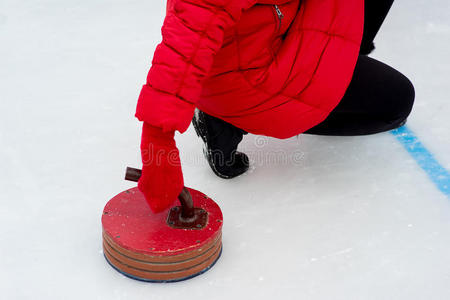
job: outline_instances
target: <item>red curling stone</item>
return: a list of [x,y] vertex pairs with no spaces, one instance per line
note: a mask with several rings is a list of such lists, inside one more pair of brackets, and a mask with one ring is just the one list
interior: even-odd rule
[[103,246],[104,256],[111,266],[124,275],[137,280],[152,282],[173,282],[188,279],[203,273],[212,267],[220,256],[222,249],[222,237],[221,233],[223,221],[222,213],[219,207],[213,200],[197,190],[187,188],[191,196],[196,214],[187,226],[180,216],[183,207],[175,205],[163,212],[156,214],[151,211],[142,193],[136,187],[120,193],[111,199],[105,206],[102,217],[103,239]]

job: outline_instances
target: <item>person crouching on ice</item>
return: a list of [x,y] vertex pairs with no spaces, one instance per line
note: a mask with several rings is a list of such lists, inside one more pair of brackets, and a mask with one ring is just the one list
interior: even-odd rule
[[248,156],[235,150],[246,132],[283,139],[303,133],[341,136],[374,134],[403,126],[412,109],[415,95],[412,83],[402,74],[385,64],[367,56],[374,48],[373,41],[394,0],[168,0],[162,31],[162,41],[155,50],[150,70],[138,100],[136,116],[143,124],[141,146],[143,169],[138,185],[153,211],[158,212],[168,208],[177,198],[184,186],[178,151],[174,139],[174,131],[186,132],[191,120],[197,133],[205,142],[207,159],[215,174],[223,178],[233,178],[247,171],[249,165]]

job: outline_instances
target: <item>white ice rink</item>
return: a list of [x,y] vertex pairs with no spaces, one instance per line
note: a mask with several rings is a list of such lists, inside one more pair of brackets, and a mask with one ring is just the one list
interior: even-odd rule
[[161,41],[160,32],[166,1],[122,0],[0,0],[0,200],[0,299],[178,299],[353,299],[450,299],[450,198],[449,191],[450,149],[450,5],[448,0],[397,0],[376,41],[377,49],[372,56],[397,68],[409,77],[416,86],[416,104],[407,126],[426,148],[407,151],[400,137],[387,133],[364,137],[322,137],[305,135],[284,141],[248,135],[241,147],[253,160],[252,170],[244,176],[228,181],[217,178],[203,159],[200,141],[191,129],[176,138],[182,157],[186,185],[200,190],[216,200],[224,212],[224,252],[215,267],[201,276],[175,284],[149,284],[128,279],[111,268],[102,255],[100,218],[103,207],[112,196],[135,184],[122,180],[126,166],[140,167],[139,145],[140,124],[134,117],[137,96],[145,80],[155,46]]

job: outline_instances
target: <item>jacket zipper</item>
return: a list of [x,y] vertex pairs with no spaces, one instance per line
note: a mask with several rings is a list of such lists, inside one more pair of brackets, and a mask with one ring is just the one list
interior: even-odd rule
[[282,19],[284,16],[284,14],[283,14],[278,6],[279,5],[274,5],[275,11],[277,15],[279,22],[278,21],[277,32],[281,27],[282,23]]

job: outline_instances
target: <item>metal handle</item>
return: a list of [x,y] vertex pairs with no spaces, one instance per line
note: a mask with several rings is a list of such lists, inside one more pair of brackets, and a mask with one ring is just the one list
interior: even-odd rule
[[[182,210],[181,213],[181,218],[182,218],[187,221],[193,219],[195,216],[195,209],[194,207],[192,198],[187,188],[183,186],[183,189],[178,197],[179,202],[180,200]],[[125,180],[136,182],[138,182],[143,172],[139,169],[128,167],[126,169]]]
[[126,169],[125,180],[136,182],[138,182],[140,177],[141,177],[142,173],[143,172],[139,169],[128,167]]

